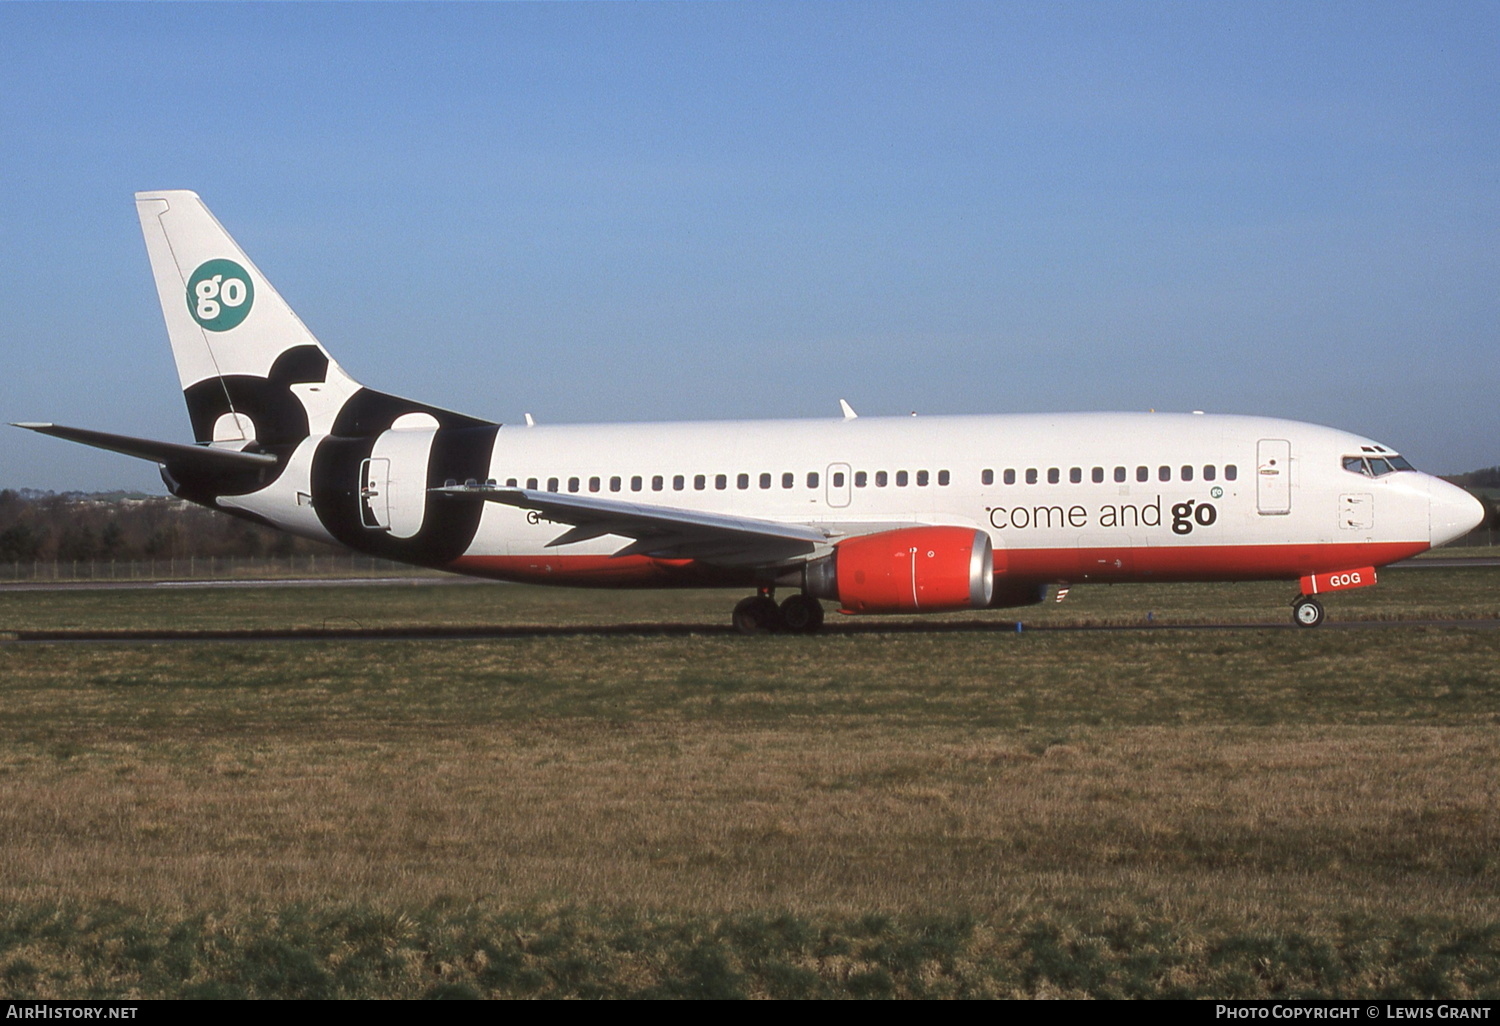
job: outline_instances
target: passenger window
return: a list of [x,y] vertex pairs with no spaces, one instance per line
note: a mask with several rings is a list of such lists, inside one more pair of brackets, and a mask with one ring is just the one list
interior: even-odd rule
[[1183,465],[1181,468],[1181,480],[1185,482],[1192,482],[1194,475],[1194,468],[1190,465]]
[[785,489],[790,489],[794,487],[794,474],[790,472],[785,472],[782,476],[782,487]]
[[568,491],[571,493],[577,493],[580,489],[580,479],[577,477],[570,477],[568,480]]
[[559,492],[559,478],[548,478],[547,490],[550,492]]
[[1214,481],[1216,478],[1216,467],[1213,465],[1205,465],[1203,468],[1203,479],[1206,481]]
[[1035,485],[1038,481],[1038,471],[1034,468],[1026,469],[1025,478],[1027,485]]
[[811,489],[816,489],[819,485],[819,474],[816,472],[809,472],[807,476],[807,486]]
[[515,488],[517,485],[517,479],[513,478],[508,478],[506,482],[506,487],[511,488]]
[[1127,479],[1127,469],[1122,466],[1117,466],[1114,470],[1114,480],[1118,483],[1124,483]]
[[631,491],[636,492],[640,492],[643,487],[643,479],[639,476],[633,476],[631,479]]
[[876,472],[875,481],[877,487],[886,487],[889,479],[887,471]]
[[981,478],[982,485],[992,485],[994,482],[994,474],[992,469],[986,469],[982,471]]
[[938,474],[938,486],[948,486],[950,483],[950,472],[947,470],[940,470]]
[[845,483],[845,476],[843,472],[835,472],[832,476],[832,486],[836,488],[843,488]]
[[749,487],[750,479],[748,473],[741,473],[737,475],[736,483],[739,490],[747,490]]
[[1171,478],[1171,468],[1168,466],[1160,466],[1158,472],[1159,481],[1164,482],[1170,482]]
[[1147,482],[1149,479],[1149,468],[1145,466],[1137,466],[1136,479],[1139,482]]
[[761,473],[759,480],[759,485],[762,490],[770,489],[772,486],[772,475],[769,473]]
[[617,476],[611,476],[609,484],[609,488],[611,492],[620,492],[622,485],[622,479]]
[[534,478],[528,478],[526,486],[527,490],[537,490],[538,486],[538,479]]
[[901,470],[896,473],[896,483],[897,487],[906,487],[908,483],[908,472],[904,470]]
[[664,479],[662,475],[654,475],[652,478],[651,487],[653,491],[658,492],[662,491],[664,487]]
[[929,472],[925,470],[921,470],[917,472],[916,479],[917,486],[922,487],[928,486],[929,482]]
[[1069,476],[1070,483],[1077,484],[1081,483],[1082,479],[1082,472],[1081,468],[1075,467],[1070,469]]
[[706,476],[702,474],[694,475],[694,490],[705,490],[707,482]]
[[677,491],[682,491],[685,487],[685,475],[674,475],[673,480],[673,489]]
[[1047,475],[1048,484],[1058,484],[1060,481],[1060,472],[1058,468],[1049,468]]
[[724,490],[727,488],[728,482],[727,476],[723,474],[717,474],[715,477],[715,488],[718,490]]
[[868,474],[864,471],[859,471],[855,473],[854,480],[855,487],[860,488],[865,488],[868,483]]
[[1007,469],[1004,471],[1003,480],[1004,484],[1009,485],[1014,485],[1016,482],[1016,473],[1014,469]]
[[1237,465],[1227,465],[1224,469],[1224,477],[1226,481],[1233,481],[1237,480]]
[[1103,467],[1093,467],[1091,474],[1092,482],[1096,484],[1105,482],[1105,472]]
[[600,489],[601,485],[601,479],[596,476],[589,479],[589,491],[597,493]]

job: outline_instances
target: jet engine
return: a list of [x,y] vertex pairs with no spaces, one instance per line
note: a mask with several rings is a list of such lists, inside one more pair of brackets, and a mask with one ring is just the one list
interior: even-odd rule
[[806,567],[805,588],[810,595],[840,602],[843,611],[851,613],[905,613],[950,611],[988,607],[994,592],[993,552],[989,536],[982,531],[964,527],[913,527],[854,537],[839,543],[832,554]]

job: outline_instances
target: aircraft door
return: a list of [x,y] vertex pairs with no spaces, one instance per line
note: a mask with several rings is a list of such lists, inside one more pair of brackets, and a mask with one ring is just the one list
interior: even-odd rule
[[843,508],[849,506],[851,499],[851,473],[849,465],[842,463],[836,463],[828,466],[826,483],[828,504],[834,508]]
[[389,459],[366,459],[361,462],[359,491],[361,520],[364,527],[374,530],[388,530],[390,525],[388,503]]
[[1291,513],[1291,454],[1289,441],[1278,439],[1261,439],[1257,447],[1257,507],[1260,515],[1284,515]]

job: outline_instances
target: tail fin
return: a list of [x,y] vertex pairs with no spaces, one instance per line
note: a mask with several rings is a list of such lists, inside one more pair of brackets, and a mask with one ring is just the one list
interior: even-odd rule
[[137,192],[136,204],[176,364],[198,442],[258,442],[264,445],[291,444],[312,433],[329,433],[340,408],[361,386],[345,374],[193,191]]
[[444,426],[486,425],[484,421],[363,388],[342,370],[195,194],[190,191],[137,192],[136,204],[174,356],[198,443],[255,443],[259,447],[293,446],[311,434],[369,434],[388,429],[395,418],[407,413],[427,413]]

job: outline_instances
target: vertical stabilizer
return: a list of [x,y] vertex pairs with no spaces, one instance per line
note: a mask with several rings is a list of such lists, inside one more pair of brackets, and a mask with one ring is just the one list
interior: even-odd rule
[[198,442],[288,444],[312,434],[328,433],[345,401],[360,389],[338,366],[253,263],[192,191],[137,192],[136,204],[178,372]]

